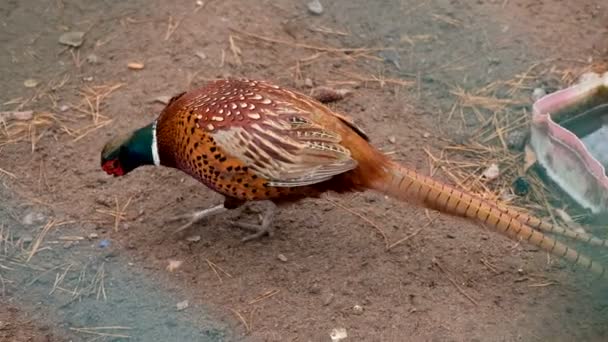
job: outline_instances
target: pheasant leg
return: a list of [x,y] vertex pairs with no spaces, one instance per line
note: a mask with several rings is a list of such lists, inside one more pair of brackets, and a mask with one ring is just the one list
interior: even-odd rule
[[254,224],[236,221],[232,221],[231,223],[236,226],[240,228],[245,230],[255,232],[242,238],[242,242],[246,242],[257,239],[267,234],[270,238],[274,233],[273,225],[273,220],[277,211],[277,207],[274,203],[269,201],[268,207],[262,215],[260,224]]
[[189,221],[174,231],[174,234],[178,233],[188,228],[194,224],[206,218],[226,212],[228,210],[222,203],[213,207],[201,210],[191,213],[174,217],[169,220],[171,221],[175,221],[183,219],[189,219]]

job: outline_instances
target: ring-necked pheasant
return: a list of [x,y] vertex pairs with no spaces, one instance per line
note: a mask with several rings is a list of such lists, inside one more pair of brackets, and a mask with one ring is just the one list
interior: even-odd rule
[[[262,81],[242,80],[221,80],[212,82],[201,88],[176,95],[153,123],[106,143],[101,154],[101,166],[109,175],[122,176],[143,165],[160,165],[179,169],[226,197],[223,204],[185,216],[191,219],[180,230],[208,216],[239,207],[247,201],[266,200],[274,204],[290,203],[306,197],[317,197],[327,191],[342,193],[354,191],[375,190],[405,201],[416,201],[420,204],[452,214],[478,220],[497,231],[515,240],[522,240],[601,275],[605,273],[604,267],[539,230],[562,234],[574,239],[606,247],[606,241],[551,225],[531,216],[501,207],[496,203],[489,202],[417,173],[391,160],[371,145],[365,133],[347,116],[334,112],[321,103],[307,96]],[[269,232],[273,210],[269,210],[260,226],[244,225],[240,227],[257,229],[258,233],[248,238],[257,237]]]

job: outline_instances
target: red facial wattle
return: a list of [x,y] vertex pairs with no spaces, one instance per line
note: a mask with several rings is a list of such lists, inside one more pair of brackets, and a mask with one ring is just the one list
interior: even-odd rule
[[109,160],[104,163],[103,162],[102,168],[104,171],[110,175],[117,176],[122,176],[124,175],[124,171],[121,166],[119,162],[116,160]]

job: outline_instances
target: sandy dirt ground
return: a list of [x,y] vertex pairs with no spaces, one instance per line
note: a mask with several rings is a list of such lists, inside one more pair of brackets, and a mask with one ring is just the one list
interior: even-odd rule
[[[34,111],[34,120],[4,122],[0,151],[0,341],[329,341],[332,329],[345,328],[351,341],[602,341],[608,339],[608,296],[588,276],[528,246],[515,243],[470,222],[394,201],[372,192],[341,197],[333,194],[286,208],[276,218],[276,236],[242,244],[243,232],[229,225],[228,219],[255,219],[255,212],[232,213],[199,224],[182,237],[171,236],[178,223],[167,223],[168,218],[219,203],[222,198],[174,169],[144,168],[118,180],[106,176],[99,167],[100,149],[109,137],[140,127],[154,119],[164,106],[157,99],[199,86],[212,79],[227,77],[260,78],[307,93],[316,85],[350,89],[353,94],[330,106],[355,118],[369,134],[373,143],[396,159],[428,175],[428,150],[438,152],[445,144],[479,128],[473,108],[463,108],[463,115],[452,116],[459,89],[473,93],[489,84],[523,75],[517,96],[528,99],[533,87],[560,88],[566,81],[541,76],[537,69],[583,70],[608,58],[608,7],[603,1],[515,0],[448,1],[444,0],[325,1],[322,15],[310,14],[305,1],[158,1],[5,0],[0,3],[0,76],[0,111]],[[85,32],[75,48],[58,43],[60,35],[72,31]],[[140,70],[127,68],[130,62],[144,65]],[[6,141],[8,131],[22,140]],[[512,110],[529,110],[529,102]],[[388,251],[387,246],[407,237]],[[450,182],[440,171],[435,176]]]

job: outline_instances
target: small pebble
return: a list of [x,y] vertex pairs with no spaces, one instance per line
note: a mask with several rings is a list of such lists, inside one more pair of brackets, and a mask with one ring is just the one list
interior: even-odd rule
[[202,60],[208,59],[207,58],[207,56],[204,52],[200,51],[198,52],[196,52],[195,55]]
[[99,242],[98,247],[102,248],[106,248],[110,246],[111,244],[110,240],[106,239],[104,239]]
[[132,70],[140,70],[144,68],[144,64],[143,63],[135,62],[131,62],[127,64],[128,68]]
[[304,86],[308,88],[312,88],[314,87],[314,83],[312,79],[310,78],[305,78],[304,82]]
[[426,131],[423,135],[423,138],[429,138],[431,135],[431,133],[427,132]]
[[289,261],[288,260],[288,258],[283,254],[278,254],[277,257],[280,261],[285,262]]
[[182,311],[189,307],[189,302],[188,300],[184,300],[184,301],[177,303],[176,306],[178,311]]
[[352,91],[348,89],[335,89],[327,87],[320,86],[311,90],[311,96],[320,102],[325,103],[335,102],[343,99],[347,96],[351,95]]
[[388,141],[393,144],[397,143],[396,142],[396,137],[394,136],[389,136]]
[[32,242],[33,241],[33,237],[30,235],[28,234],[21,236],[21,240],[24,244],[28,244]]
[[531,186],[529,182],[523,177],[517,177],[513,183],[512,185],[513,191],[517,196],[523,196],[527,195],[530,191]]
[[334,297],[333,293],[328,293],[324,295],[322,301],[323,306],[327,306],[333,302]]
[[546,91],[542,88],[535,88],[532,94],[532,99],[533,101],[537,101],[546,95]]
[[360,315],[363,314],[364,309],[363,308],[363,307],[359,305],[354,305],[352,309],[354,314],[356,315]]
[[66,112],[69,108],[69,106],[64,104],[65,105],[61,105],[59,108],[60,111],[62,112]]
[[169,263],[167,267],[166,266],[167,271],[172,272],[178,269],[183,263],[183,261],[179,260],[169,260]]
[[317,283],[313,283],[309,289],[309,293],[314,294],[320,294],[321,292],[321,288],[319,284]]
[[514,130],[507,135],[506,139],[507,147],[512,150],[517,151],[523,151],[524,148],[527,141],[528,135],[527,131],[521,130]]
[[87,82],[89,82],[93,81],[93,76],[85,76],[87,77],[83,77],[83,80]]
[[25,83],[23,83],[26,88],[34,88],[38,86],[39,82],[37,80],[33,79],[28,79],[23,82]]
[[86,61],[91,64],[98,64],[99,62],[99,58],[98,56],[94,54],[91,54],[87,56]]
[[100,236],[96,233],[93,233],[89,234],[88,238],[91,240],[94,239],[96,239]]
[[190,236],[186,238],[187,241],[192,242],[199,242],[201,240],[201,236],[199,235],[193,235],[195,236]]
[[493,162],[482,174],[482,176],[488,180],[493,180],[497,179],[500,175],[500,170],[498,165],[494,163]]
[[0,121],[3,120],[13,120],[24,121],[31,120],[33,117],[33,111],[2,111],[4,112],[0,112]]
[[309,12],[315,15],[321,15],[323,12],[323,7],[320,1],[318,0],[311,0],[307,5]]
[[59,43],[65,45],[74,47],[78,47],[82,45],[85,32],[72,31],[74,32],[67,32],[63,34],[59,37]]
[[42,222],[46,219],[45,218],[44,214],[37,212],[32,211],[28,213],[27,213],[22,220],[23,225],[31,225]]
[[155,102],[161,103],[166,105],[167,104],[168,104],[171,98],[171,96],[166,95],[162,95],[155,98],[154,101]]
[[347,330],[344,328],[335,328],[331,331],[330,335],[331,341],[334,342],[338,342],[343,340],[347,338],[348,337]]

